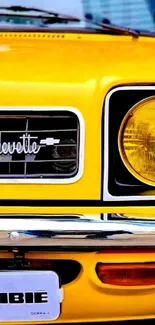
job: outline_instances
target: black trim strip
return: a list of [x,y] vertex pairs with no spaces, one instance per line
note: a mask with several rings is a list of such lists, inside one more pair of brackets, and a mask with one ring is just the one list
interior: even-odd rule
[[10,206],[15,207],[23,207],[21,206],[30,207],[104,207],[130,207],[134,206],[139,207],[139,208],[144,206],[149,207],[154,207],[155,209],[155,200],[147,201],[118,201],[104,201],[104,202],[100,200],[0,200],[0,206],[6,206],[4,207]]

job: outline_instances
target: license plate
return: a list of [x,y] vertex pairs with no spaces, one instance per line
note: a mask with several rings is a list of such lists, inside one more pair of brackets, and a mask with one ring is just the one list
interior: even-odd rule
[[58,318],[60,314],[61,298],[61,291],[59,285],[59,280],[58,276],[55,272],[49,271],[13,271],[11,272],[0,272],[0,321],[23,321],[50,320],[54,320]]

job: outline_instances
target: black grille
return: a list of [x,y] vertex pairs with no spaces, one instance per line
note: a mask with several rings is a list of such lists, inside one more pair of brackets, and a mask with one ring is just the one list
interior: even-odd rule
[[11,259],[4,258],[0,260],[0,272],[6,270],[4,271],[20,270],[25,271],[23,270],[36,271],[53,271],[57,273],[60,279],[61,283],[61,285],[64,285],[69,283],[76,279],[79,274],[81,270],[81,266],[79,262],[72,260],[54,260],[49,258],[47,259],[34,259],[32,258],[28,259],[24,258],[18,259],[9,258]]
[[5,270],[6,271],[20,270],[25,271],[23,270],[36,271],[53,271],[57,273],[60,279],[62,285],[69,283],[76,279],[79,274],[81,270],[81,266],[79,262],[71,260],[54,260],[49,258],[47,259],[35,259],[31,258],[27,259],[25,258],[17,259],[9,258],[11,259],[3,258],[1,259],[0,260],[0,272]]
[[79,120],[75,113],[65,110],[67,111],[40,111],[38,112],[24,111],[1,112],[0,117],[0,178],[29,178],[52,179],[70,178],[74,176],[78,173],[79,165],[80,128]]

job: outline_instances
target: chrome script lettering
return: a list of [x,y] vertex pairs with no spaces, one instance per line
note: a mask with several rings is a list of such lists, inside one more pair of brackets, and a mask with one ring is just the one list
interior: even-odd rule
[[22,141],[14,142],[6,142],[0,143],[0,156],[1,154],[5,155],[9,154],[11,155],[15,153],[19,154],[24,153],[25,155],[28,154],[34,154],[36,155],[40,150],[43,145],[45,146],[58,144],[60,141],[60,139],[56,139],[52,138],[41,139],[39,143],[38,143],[34,140],[36,139],[37,141],[38,137],[32,136],[29,133],[28,135],[24,134],[18,138]]

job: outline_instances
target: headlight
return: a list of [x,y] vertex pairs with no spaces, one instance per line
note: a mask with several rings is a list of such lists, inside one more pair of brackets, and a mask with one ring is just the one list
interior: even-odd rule
[[66,172],[66,170],[69,170],[70,172],[75,170],[76,166],[76,155],[77,147],[75,141],[72,139],[66,139],[61,141],[60,145],[64,145],[62,146],[54,146],[53,149],[53,157],[54,159],[58,159],[58,161],[55,161],[53,165],[54,169],[55,169],[61,172]]
[[128,170],[138,179],[146,184],[150,185],[155,186],[155,96],[153,96],[141,101],[137,104],[131,108],[125,116],[122,122],[119,130],[118,139],[118,146],[121,157],[123,162]]

